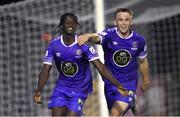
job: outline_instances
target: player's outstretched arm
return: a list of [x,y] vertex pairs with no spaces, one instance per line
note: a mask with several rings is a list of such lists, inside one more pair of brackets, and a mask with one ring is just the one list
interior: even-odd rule
[[142,79],[143,83],[142,84],[142,89],[141,87],[142,91],[146,91],[150,86],[149,72],[149,70],[147,58],[143,58],[145,59],[140,59],[139,61],[140,71],[142,75]]
[[117,87],[119,92],[124,96],[128,95],[128,91],[124,88],[123,87],[113,76],[108,70],[106,66],[98,59],[93,61],[92,61],[94,66],[98,69],[99,73],[113,84]]
[[79,36],[78,37],[78,44],[81,45],[82,45],[89,41],[93,43],[99,44],[100,42],[100,36],[98,34],[94,33],[86,33],[88,34],[83,34]]
[[42,103],[41,98],[41,92],[43,88],[46,83],[46,81],[47,81],[49,77],[49,73],[51,69],[52,65],[44,64],[42,69],[39,75],[38,86],[34,94],[34,98],[33,96],[35,102],[39,104],[41,104]]

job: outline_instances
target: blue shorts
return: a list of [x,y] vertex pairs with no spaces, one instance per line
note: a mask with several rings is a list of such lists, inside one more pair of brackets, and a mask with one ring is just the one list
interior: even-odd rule
[[48,108],[51,108],[49,109],[56,107],[66,107],[70,110],[74,111],[74,112],[78,114],[76,115],[82,115],[83,106],[85,101],[87,97],[84,96],[84,97],[71,91],[71,92],[66,91],[62,90],[54,89],[53,93],[48,103]]
[[127,103],[128,104],[128,108],[127,111],[129,109],[134,105],[135,101],[135,94],[133,93],[134,94],[130,94],[126,96],[122,96],[118,91],[116,87],[111,87],[105,86],[105,95],[107,103],[108,108],[110,111],[115,101],[122,101]]

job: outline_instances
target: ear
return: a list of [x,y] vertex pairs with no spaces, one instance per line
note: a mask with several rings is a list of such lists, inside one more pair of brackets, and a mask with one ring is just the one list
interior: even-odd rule
[[115,26],[117,25],[116,21],[115,20],[113,21]]
[[132,19],[130,25],[134,24],[133,23]]
[[130,25],[134,24],[133,23],[133,20],[131,16],[131,20]]

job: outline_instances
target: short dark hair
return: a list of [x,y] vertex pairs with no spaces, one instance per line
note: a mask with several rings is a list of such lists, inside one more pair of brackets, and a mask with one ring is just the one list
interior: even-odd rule
[[77,24],[79,24],[78,21],[78,17],[73,13],[66,13],[62,15],[60,19],[60,21],[57,27],[55,28],[54,33],[61,32],[62,31],[62,27],[66,17],[69,16],[73,17],[73,18]]
[[132,17],[133,15],[133,11],[131,9],[127,8],[118,8],[114,14],[115,19],[116,17],[116,15],[120,12],[126,12],[130,14]]

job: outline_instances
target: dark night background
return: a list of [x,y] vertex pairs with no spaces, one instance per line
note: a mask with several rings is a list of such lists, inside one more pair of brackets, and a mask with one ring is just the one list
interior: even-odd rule
[[[47,110],[46,103],[41,106],[36,106],[32,98],[33,90],[36,84],[39,71],[42,64],[41,56],[44,56],[44,51],[46,44],[40,39],[41,33],[52,31],[57,25],[59,21],[59,15],[65,12],[75,12],[75,8],[79,17],[81,18],[80,32],[95,32],[95,23],[93,9],[94,9],[93,0],[25,0],[0,0],[0,117],[8,115],[21,116],[37,116],[48,115],[49,111]],[[140,32],[145,37],[147,42],[150,73],[151,85],[152,89],[147,93],[139,96],[138,100],[140,103],[141,113],[147,115],[153,115],[158,116],[169,115],[173,116],[180,115],[180,69],[180,4],[180,0],[104,0],[105,26],[109,27],[114,25],[113,21],[115,8],[124,7],[128,7],[135,11],[134,16],[136,23],[133,28],[138,32]],[[98,96],[97,99],[93,97],[90,101],[89,105],[84,106],[88,109],[89,114],[96,115],[94,114],[99,114],[99,109]],[[55,79],[51,79],[48,83],[42,97],[46,100],[53,86],[51,84],[55,83]],[[57,76],[56,72],[54,69],[51,77]],[[90,106],[92,102],[97,101],[96,105],[91,107]],[[23,4],[14,4],[13,3],[23,2]],[[93,77],[97,74],[94,72]]]
[[15,2],[23,1],[25,0],[1,0],[0,2],[0,6],[1,5],[9,4]]

